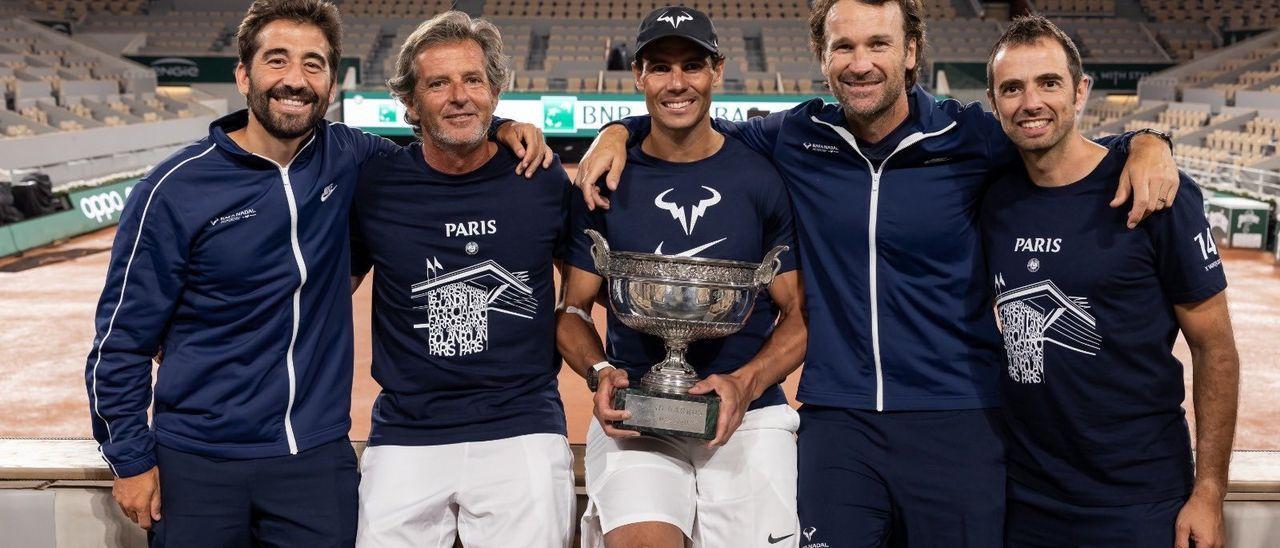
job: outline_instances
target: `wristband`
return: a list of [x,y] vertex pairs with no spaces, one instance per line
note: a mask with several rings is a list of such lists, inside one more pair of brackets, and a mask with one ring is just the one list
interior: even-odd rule
[[[587,324],[594,325],[593,319],[588,312],[573,306],[566,306],[563,310],[567,313],[571,313],[576,315],[583,319]],[[607,362],[600,362],[607,364]]]

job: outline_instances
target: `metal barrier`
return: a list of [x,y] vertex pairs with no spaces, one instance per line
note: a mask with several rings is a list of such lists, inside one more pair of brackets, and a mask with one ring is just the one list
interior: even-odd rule
[[1198,182],[1202,186],[1220,191],[1241,193],[1253,198],[1275,203],[1280,202],[1280,172],[1269,170],[1263,170],[1184,156],[1178,156],[1176,160],[1178,165]]

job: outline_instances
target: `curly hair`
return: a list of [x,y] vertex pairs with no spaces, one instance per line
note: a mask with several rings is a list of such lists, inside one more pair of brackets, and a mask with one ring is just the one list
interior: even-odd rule
[[[511,76],[508,57],[503,54],[503,44],[499,30],[492,23],[480,18],[472,18],[464,12],[454,10],[442,13],[423,23],[408,37],[400,48],[395,64],[395,75],[386,81],[392,95],[407,105],[412,101],[412,94],[418,83],[419,76],[415,59],[421,52],[433,46],[467,40],[472,40],[480,46],[485,56],[485,72],[488,83],[495,94],[507,86]],[[419,122],[415,117],[411,109],[406,109],[405,120],[413,129],[414,133],[420,136]]]
[[248,9],[238,28],[236,37],[240,62],[247,67],[251,66],[252,61],[259,48],[258,35],[269,23],[279,20],[284,20],[314,25],[322,31],[328,43],[327,59],[330,71],[337,72],[341,56],[341,42],[342,30],[339,10],[333,3],[323,0],[255,0]]

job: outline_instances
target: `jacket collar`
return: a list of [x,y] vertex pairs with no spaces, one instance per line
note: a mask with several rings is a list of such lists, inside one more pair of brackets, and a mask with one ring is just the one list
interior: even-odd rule
[[[276,167],[270,161],[245,150],[228,135],[230,133],[248,126],[249,114],[247,109],[242,109],[226,115],[211,122],[209,129],[210,138],[219,149],[241,162],[254,166],[265,165]],[[290,161],[291,165],[313,153],[316,147],[310,141],[323,138],[329,124],[323,120],[317,124],[311,137],[303,141],[296,156]]]
[[[937,99],[917,83],[907,93],[907,100],[914,102],[911,117],[908,122],[914,133],[934,133],[942,131],[956,121],[955,117],[941,108]],[[836,103],[825,105],[816,116],[817,120],[833,126],[838,126],[848,128],[841,106]]]

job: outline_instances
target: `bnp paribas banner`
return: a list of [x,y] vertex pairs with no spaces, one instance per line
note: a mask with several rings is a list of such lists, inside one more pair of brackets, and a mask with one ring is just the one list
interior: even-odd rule
[[[155,72],[159,84],[223,83],[234,82],[234,70],[239,58],[232,56],[125,56],[130,60],[149,67]],[[359,77],[359,60],[355,58],[343,58],[340,63],[339,80],[348,67],[356,68],[357,81]]]
[[[602,126],[614,120],[646,113],[644,97],[640,95],[614,94],[545,94],[509,93],[502,95],[495,112],[496,116],[539,125],[548,136],[571,137],[590,137],[595,135]],[[384,91],[362,92],[345,92],[343,98],[343,117],[346,124],[373,133],[390,136],[409,136],[413,133],[404,120],[404,106]],[[711,116],[732,120],[744,120],[752,116],[788,109],[813,97],[798,95],[724,95],[714,95],[711,110]]]

